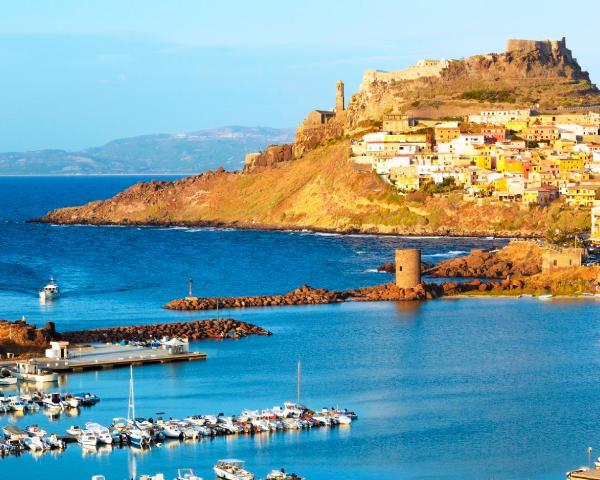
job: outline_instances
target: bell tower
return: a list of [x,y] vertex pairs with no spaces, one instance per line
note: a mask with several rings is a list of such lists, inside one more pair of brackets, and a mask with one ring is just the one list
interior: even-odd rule
[[340,80],[339,79],[336,85],[336,103],[335,105],[337,115],[345,110],[344,101],[344,83]]

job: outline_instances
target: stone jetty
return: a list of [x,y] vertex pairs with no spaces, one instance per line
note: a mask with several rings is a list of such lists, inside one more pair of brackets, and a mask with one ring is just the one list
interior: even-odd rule
[[193,321],[143,325],[137,325],[65,332],[61,334],[62,339],[75,343],[114,342],[125,340],[142,341],[152,338],[173,337],[187,338],[191,341],[205,339],[239,338],[251,335],[271,335],[271,332],[253,324],[228,318],[221,319],[199,320]]
[[299,305],[310,305],[336,303],[348,301],[414,301],[431,299],[473,291],[482,291],[496,289],[510,289],[512,285],[503,283],[483,283],[479,280],[466,283],[451,282],[443,283],[428,283],[422,282],[411,288],[402,288],[391,282],[385,284],[351,290],[333,291],[304,285],[284,295],[251,296],[247,297],[214,297],[208,298],[192,297],[172,300],[163,308],[177,310],[208,310],[215,309],[217,304],[223,309],[230,308],[261,307]]
[[344,292],[331,291],[320,288],[313,288],[307,285],[303,285],[292,291],[282,295],[251,296],[235,297],[209,297],[205,298],[197,297],[188,297],[171,301],[163,308],[174,310],[211,310],[219,308],[226,308],[260,307],[273,306],[298,305],[324,304],[340,302],[345,300]]

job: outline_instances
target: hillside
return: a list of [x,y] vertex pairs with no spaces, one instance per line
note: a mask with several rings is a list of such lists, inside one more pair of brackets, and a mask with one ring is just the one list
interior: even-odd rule
[[62,150],[41,150],[37,151],[0,153],[0,175],[16,175],[97,174],[181,173],[195,173],[221,166],[233,170],[241,168],[245,154],[249,151],[260,150],[271,144],[288,142],[293,139],[292,129],[278,129],[262,127],[239,127],[235,126],[204,130],[189,133],[148,135],[114,140],[104,145],[75,152],[69,152]]
[[[458,116],[486,109],[528,107],[538,105],[541,110],[551,111],[558,108],[600,103],[600,92],[566,46],[563,39],[558,41],[538,41],[508,40],[505,52],[477,55],[456,60],[442,61],[437,68],[415,66],[396,72],[366,71],[360,90],[351,98],[348,108],[346,127],[351,129],[381,119],[384,113],[394,110],[409,111],[414,115],[427,117]],[[422,72],[414,73],[420,67]]]
[[224,225],[245,228],[304,228],[342,232],[459,235],[535,236],[544,235],[548,225],[577,230],[590,226],[588,212],[566,210],[557,205],[544,209],[539,208],[523,211],[507,205],[476,205],[460,200],[458,196],[410,200],[398,196],[374,174],[358,170],[347,160],[349,147],[346,140],[313,149],[301,159],[246,173],[212,172],[171,182],[157,181],[136,184],[109,200],[92,202],[84,206],[58,209],[40,219],[45,222],[72,224]]

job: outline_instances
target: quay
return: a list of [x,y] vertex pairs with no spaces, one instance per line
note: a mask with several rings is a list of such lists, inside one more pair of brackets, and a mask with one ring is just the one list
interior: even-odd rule
[[41,368],[59,373],[78,372],[86,370],[110,369],[118,367],[125,367],[131,365],[141,365],[157,363],[165,363],[198,360],[205,360],[207,357],[206,353],[185,351],[174,353],[167,350],[134,345],[105,344],[70,348],[68,358],[54,358],[42,357],[33,359],[29,362],[37,364]]

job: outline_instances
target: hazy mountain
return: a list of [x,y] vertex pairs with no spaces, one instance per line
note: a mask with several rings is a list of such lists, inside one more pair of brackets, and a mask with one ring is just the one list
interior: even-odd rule
[[188,133],[148,135],[114,140],[104,145],[75,152],[60,150],[46,150],[0,153],[0,174],[8,175],[61,174],[110,174],[143,173],[196,173],[221,166],[229,170],[235,170],[240,168],[246,153],[263,149],[269,144],[293,142],[294,129],[279,129],[264,127],[249,127],[231,126]]

